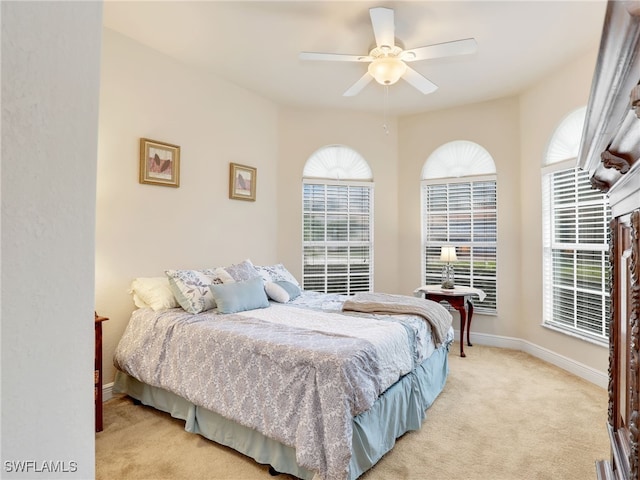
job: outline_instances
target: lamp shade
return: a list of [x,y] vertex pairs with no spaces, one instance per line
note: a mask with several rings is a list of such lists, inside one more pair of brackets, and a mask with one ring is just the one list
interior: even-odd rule
[[375,59],[369,64],[368,71],[371,76],[379,83],[383,85],[392,85],[398,81],[406,71],[407,67],[405,63],[396,57],[383,56]]
[[457,257],[455,247],[453,246],[443,246],[442,245],[441,250],[440,260],[444,262],[450,262],[457,261]]

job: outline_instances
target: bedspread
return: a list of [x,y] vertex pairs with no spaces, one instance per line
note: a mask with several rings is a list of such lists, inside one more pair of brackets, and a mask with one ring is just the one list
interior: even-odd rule
[[379,389],[375,396],[380,395],[383,391],[416,366],[412,360],[415,356],[412,352],[410,342],[407,338],[406,326],[399,323],[390,325],[388,321],[369,317],[348,317],[334,312],[306,310],[292,306],[274,304],[269,308],[253,310],[240,314],[247,316],[294,327],[299,327],[301,318],[315,330],[338,335],[356,336],[373,344],[376,352],[378,364],[377,374],[379,381]]
[[[287,306],[325,312],[341,313],[343,315],[356,316],[397,322],[403,325],[407,330],[408,335],[412,338],[410,344],[415,345],[414,358],[414,367],[419,365],[432,354],[436,347],[433,338],[431,325],[420,316],[416,315],[380,313],[363,313],[350,310],[343,310],[344,302],[355,297],[353,296],[333,293],[329,294],[311,291],[304,291],[297,299],[287,304]],[[441,315],[451,315],[443,306],[437,305],[434,313]],[[451,341],[448,337],[447,341]]]
[[141,309],[134,312],[115,353],[114,362],[117,368],[148,384],[174,392],[195,404],[209,409],[296,449],[297,460],[300,465],[316,472],[320,479],[341,480],[347,477],[351,451],[352,417],[370,408],[380,394],[404,372],[411,363],[412,346],[401,347],[394,358],[385,351],[383,338],[412,342],[404,327],[396,322],[377,321],[375,334],[363,339],[357,334],[366,320],[352,317],[345,323],[345,315],[320,322],[277,322],[254,318],[251,313],[224,315],[211,312],[195,315],[176,309],[161,312]]

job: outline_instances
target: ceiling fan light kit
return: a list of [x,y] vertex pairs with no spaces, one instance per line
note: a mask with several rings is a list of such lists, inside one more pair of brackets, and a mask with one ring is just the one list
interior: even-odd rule
[[366,73],[342,95],[345,96],[354,96],[367,86],[372,78],[378,83],[385,86],[394,85],[401,78],[425,95],[434,92],[438,87],[417,71],[409,67],[405,62],[409,62],[451,56],[476,53],[477,45],[473,38],[430,45],[409,50],[404,50],[395,44],[395,33],[394,10],[389,8],[377,7],[369,10],[376,43],[376,47],[367,55],[355,55],[330,53],[300,52],[299,59],[304,60],[370,62]]
[[403,76],[407,69],[407,65],[402,61],[395,57],[380,57],[373,60],[368,67],[368,72],[380,85],[393,85]]

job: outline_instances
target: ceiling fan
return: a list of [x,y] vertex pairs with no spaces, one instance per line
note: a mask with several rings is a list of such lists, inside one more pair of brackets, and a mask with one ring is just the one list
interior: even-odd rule
[[353,96],[359,93],[373,79],[383,85],[391,85],[395,83],[401,78],[424,94],[432,93],[438,88],[435,84],[407,65],[408,62],[475,53],[477,49],[477,44],[474,38],[464,39],[436,44],[406,50],[395,44],[395,33],[394,10],[382,6],[369,9],[376,45],[367,55],[360,55],[308,52],[301,52],[298,57],[303,60],[340,61],[355,62],[369,62],[368,71],[354,84],[344,92],[343,96]]

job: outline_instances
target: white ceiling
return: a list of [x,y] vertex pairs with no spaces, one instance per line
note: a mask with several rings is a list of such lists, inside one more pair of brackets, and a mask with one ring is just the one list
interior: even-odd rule
[[[104,5],[104,25],[193,67],[204,69],[280,104],[303,107],[332,108],[381,112],[387,106],[389,113],[407,114],[487,100],[518,93],[565,64],[598,47],[606,6],[605,0],[571,1],[455,1],[407,1],[403,2],[337,1],[192,1],[129,1],[107,0]],[[367,63],[300,61],[297,56],[300,51],[310,51],[365,55],[375,45],[368,8],[377,6],[393,8],[395,12],[396,37],[407,49],[472,37],[478,42],[478,52],[471,55],[415,62],[410,65],[440,87],[436,92],[425,96],[402,80],[389,88],[387,100],[384,87],[372,82],[356,97],[342,97],[343,93],[366,72]]]

